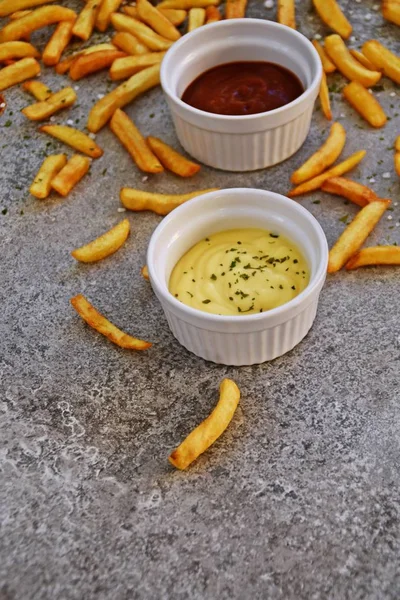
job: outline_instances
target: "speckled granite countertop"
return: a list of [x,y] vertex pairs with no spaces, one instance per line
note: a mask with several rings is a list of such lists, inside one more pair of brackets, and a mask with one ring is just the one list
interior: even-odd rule
[[[290,353],[268,364],[246,368],[229,368],[205,362],[188,353],[173,338],[148,283],[140,275],[150,234],[160,219],[151,213],[127,214],[133,230],[129,241],[114,257],[96,265],[77,265],[69,255],[70,250],[106,230],[120,219],[118,193],[122,185],[173,192],[211,186],[260,187],[286,193],[290,174],[327,136],[328,124],[317,111],[307,143],[295,157],[273,169],[247,174],[220,173],[206,167],[193,181],[179,181],[167,173],[145,181],[107,128],[96,137],[106,151],[104,157],[94,162],[90,174],[65,201],[56,197],[41,203],[26,192],[43,158],[49,140],[18,112],[31,100],[18,88],[6,93],[8,108],[0,120],[1,167],[0,228],[1,259],[0,280],[1,531],[0,600],[265,599],[398,599],[400,594],[399,538],[400,482],[400,411],[399,400],[400,345],[399,270],[375,268],[329,276],[322,293],[317,319],[307,338]],[[371,130],[335,92],[332,97],[334,117],[344,123],[349,134],[345,154],[367,147],[367,157],[351,175],[395,202],[370,238],[371,243],[400,242],[399,182],[393,170],[393,140],[400,131],[399,90],[386,78],[378,96],[391,118],[384,130]],[[226,375],[236,380],[242,391],[242,401],[228,432],[186,472],[177,472],[166,462],[169,451],[208,413],[216,401],[219,382]],[[122,351],[84,325],[68,303],[71,296],[81,292],[121,327],[155,343],[147,354]],[[399,28],[384,23],[373,1],[341,2],[354,25],[355,47],[370,37],[384,38],[392,49],[399,48]],[[162,92],[157,88],[134,102],[127,110],[144,132],[177,143]],[[345,226],[342,217],[355,215],[357,208],[327,194],[316,193],[300,200],[319,220],[331,245]],[[109,85],[103,73],[79,82],[78,104],[60,116],[58,123],[71,118],[83,126],[90,106]],[[299,9],[299,29],[308,36],[328,33],[306,0]],[[247,15],[273,19],[275,13],[252,0]],[[53,71],[44,71],[43,81],[53,85]],[[69,79],[57,77],[57,87]],[[63,147],[54,141],[50,150]]]

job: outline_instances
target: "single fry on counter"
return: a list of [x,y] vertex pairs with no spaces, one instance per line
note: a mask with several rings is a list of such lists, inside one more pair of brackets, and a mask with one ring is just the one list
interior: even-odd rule
[[61,196],[66,197],[77,183],[81,180],[88,171],[90,167],[90,161],[89,157],[78,155],[77,154],[72,156],[66,164],[51,182],[51,187],[58,192]]
[[394,81],[395,83],[400,84],[400,57],[389,50],[377,40],[369,40],[362,45],[362,53],[375,65],[377,69],[381,69],[386,76]]
[[115,48],[114,50],[104,50],[79,56],[72,64],[69,71],[69,75],[73,81],[79,80],[90,74],[97,72],[100,70],[107,69],[118,59],[125,57],[125,53]]
[[400,265],[400,246],[387,246],[380,246],[363,248],[354,254],[345,265],[346,270],[351,270],[366,266],[383,265]]
[[343,96],[371,126],[378,128],[382,127],[387,123],[387,118],[383,109],[376,98],[368,92],[368,90],[356,81],[353,81],[343,88]]
[[70,107],[76,101],[77,96],[74,90],[70,87],[66,87],[58,92],[54,93],[45,100],[31,105],[25,108],[21,111],[28,119],[36,121],[43,120],[48,118],[60,110]]
[[394,162],[395,170],[398,176],[400,177],[400,152],[396,152],[394,158]]
[[106,337],[112,342],[122,348],[136,350],[145,350],[151,347],[151,343],[135,338],[125,333],[114,325],[93,307],[93,306],[81,293],[69,300],[73,307],[88,325]]
[[349,49],[350,53],[353,57],[354,58],[366,68],[372,71],[381,71],[381,69],[377,69],[371,62],[363,53],[359,51],[354,49]]
[[188,33],[204,25],[206,18],[206,12],[204,8],[193,8],[189,10],[188,17]]
[[57,26],[52,36],[44,49],[42,57],[43,63],[47,66],[54,66],[59,62],[62,54],[71,39],[74,21],[61,21]]
[[361,209],[350,224],[346,228],[329,252],[328,269],[328,273],[334,273],[341,269],[347,262],[360,248],[374,228],[390,204],[391,200],[383,200],[379,199],[371,202]]
[[121,4],[122,4],[122,0],[102,0],[96,18],[96,27],[99,31],[104,32],[106,31],[111,21],[111,15],[118,10]]
[[40,74],[40,66],[35,58],[30,57],[21,59],[14,63],[1,69],[0,70],[0,91],[2,91],[33,77]]
[[216,6],[210,6],[206,8],[206,24],[207,24],[220,21],[222,17],[220,12]]
[[193,198],[218,189],[220,188],[211,188],[197,191],[185,194],[177,194],[179,195],[153,193],[125,187],[120,190],[120,198],[123,206],[129,210],[136,211],[150,211],[163,216],[167,214],[185,202]]
[[[12,21],[23,17],[26,16],[32,12],[32,10],[18,10],[9,15],[9,20]],[[40,4],[45,4],[48,2],[43,2]]]
[[30,193],[38,199],[44,199],[49,196],[52,188],[51,183],[54,178],[67,163],[67,157],[63,154],[56,155],[52,155],[45,158],[30,188]]
[[116,48],[113,44],[107,43],[103,43],[101,44],[94,45],[85,49],[72,54],[58,63],[55,67],[55,71],[59,74],[64,74],[69,71],[75,61],[80,57],[87,54],[96,53],[105,50],[115,50]]
[[341,196],[347,199],[361,207],[365,206],[371,202],[378,199],[377,194],[370,188],[357,182],[341,177],[333,177],[328,179],[322,184],[321,189],[324,191],[332,194]]
[[336,67],[334,63],[332,62],[328,55],[325,51],[324,48],[319,41],[315,40],[311,40],[313,45],[317,51],[320,57],[323,69],[326,74],[332,73],[336,71]]
[[145,280],[146,279],[148,282],[150,279],[147,265],[144,265],[141,269],[141,274]]
[[40,52],[31,44],[27,42],[21,41],[12,41],[10,42],[5,42],[0,44],[0,62],[2,62],[13,59],[32,58],[40,58]]
[[[187,14],[186,10],[176,9],[170,9],[160,8],[158,4],[157,9],[175,26],[179,26],[185,21]],[[129,16],[134,17],[132,18],[140,19],[137,8],[137,6],[133,6],[127,5],[122,8],[122,11]]]
[[[246,10],[247,4],[247,0],[226,0],[225,9],[225,19],[240,18],[244,18]],[[215,4],[219,4],[216,1]]]
[[130,225],[128,219],[125,219],[111,229],[94,240],[83,246],[71,252],[71,255],[77,260],[84,263],[91,263],[99,261],[115,253],[124,244],[130,233]]
[[63,142],[76,150],[93,158],[100,158],[103,154],[103,150],[98,146],[94,140],[84,133],[70,126],[50,124],[39,127],[39,131],[47,134]]
[[175,150],[158,138],[151,136],[147,138],[147,142],[153,152],[160,161],[163,166],[172,172],[182,177],[191,177],[199,171],[201,167],[197,164],[181,155]]
[[9,23],[0,30],[0,43],[2,42],[18,40],[29,35],[38,29],[63,21],[74,21],[76,18],[76,13],[72,10],[60,6],[54,5],[41,7],[34,10],[25,16]]
[[85,4],[77,18],[72,30],[74,36],[78,37],[86,42],[90,38],[96,22],[97,14],[99,10],[101,3],[97,0],[87,0]]
[[181,470],[185,469],[214,443],[222,434],[227,428],[233,417],[239,403],[240,397],[240,391],[235,382],[229,379],[224,379],[220,385],[220,395],[219,400],[216,406],[209,416],[188,435],[185,439],[170,455],[169,460],[173,466]]
[[121,32],[116,33],[112,39],[112,43],[123,51],[129,55],[138,55],[150,53],[150,49],[139,41],[135,36],[129,33],[121,31]]
[[336,0],[313,0],[314,6],[318,14],[324,23],[343,38],[346,39],[352,34],[352,26],[341,10]]
[[277,21],[282,24],[294,29],[296,29],[295,10],[295,0],[278,0],[277,7]]
[[31,8],[50,3],[56,0],[3,0],[0,4],[0,18],[8,16],[16,13],[17,12],[24,11]]
[[335,64],[341,73],[347,78],[352,81],[356,81],[365,87],[370,87],[374,85],[380,80],[382,75],[380,71],[371,71],[366,68],[351,55],[342,38],[338,34],[333,34],[325,38],[325,49],[331,59]]
[[400,4],[399,0],[382,0],[382,14],[385,19],[392,22],[400,27]]
[[134,56],[125,56],[121,58],[117,58],[112,64],[109,72],[110,78],[114,81],[122,79],[126,79],[130,77],[134,74],[150,66],[161,63],[166,53],[167,52],[151,52],[151,53]]
[[220,0],[164,0],[157,5],[157,9],[176,9],[189,11],[192,8],[206,8],[209,6],[217,6],[220,2]]
[[321,107],[323,113],[327,120],[332,120],[332,115],[329,94],[329,90],[326,75],[323,71],[322,75],[320,87],[319,96]]
[[40,81],[36,80],[31,80],[26,82],[21,86],[26,92],[30,93],[33,97],[39,101],[43,101],[48,99],[52,95],[52,91],[45,84]]
[[173,42],[163,37],[158,34],[145,24],[138,20],[121,13],[113,13],[111,18],[114,28],[118,31],[125,31],[133,35],[151,50],[156,51],[162,51],[166,50],[171,46]]
[[396,152],[400,152],[400,135],[398,136],[397,137],[395,141],[395,148]]
[[181,37],[180,33],[167,17],[147,0],[137,0],[136,5],[138,16],[138,18],[148,25],[157,33],[168,40],[175,41]]

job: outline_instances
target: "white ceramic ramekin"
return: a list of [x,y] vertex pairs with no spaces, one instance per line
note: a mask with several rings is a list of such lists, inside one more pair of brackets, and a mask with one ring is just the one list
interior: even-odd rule
[[[168,50],[161,67],[161,83],[169,105],[179,141],[188,153],[201,162],[219,169],[234,171],[248,171],[268,167],[287,159],[299,149],[306,139],[310,125],[314,104],[318,94],[322,73],[321,61],[314,47],[305,36],[290,28],[267,20],[251,19],[232,19],[215,23],[199,28],[184,36]],[[303,84],[305,91],[299,98],[280,108],[255,115],[235,116],[212,114],[192,107],[181,100],[181,96],[187,87],[198,75],[215,66],[236,61],[267,61],[277,63],[289,69],[297,75]]]
[[[151,238],[147,255],[147,263],[152,287],[162,306],[172,332],[181,344],[196,355],[214,362],[229,365],[250,365],[274,359],[290,350],[303,339],[309,330],[315,318],[320,291],[325,281],[328,257],[328,246],[323,230],[315,218],[299,204],[281,195],[269,191],[247,188],[234,188],[211,192],[193,199],[174,210],[158,225]],[[168,282],[173,268],[182,255],[200,240],[214,233],[230,229],[252,227],[276,230],[291,239],[303,253],[310,267],[310,281],[306,289],[288,303],[266,312],[242,316],[221,316],[200,311],[178,301],[168,290]]]

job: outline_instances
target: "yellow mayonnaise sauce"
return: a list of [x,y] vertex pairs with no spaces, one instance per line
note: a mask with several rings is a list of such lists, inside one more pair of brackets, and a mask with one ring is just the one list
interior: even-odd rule
[[303,291],[309,281],[309,268],[304,258],[296,246],[289,240],[280,234],[259,229],[233,229],[211,235],[194,245],[178,262],[173,269],[169,282],[169,291],[184,304],[209,313],[238,316],[267,311],[286,303]]

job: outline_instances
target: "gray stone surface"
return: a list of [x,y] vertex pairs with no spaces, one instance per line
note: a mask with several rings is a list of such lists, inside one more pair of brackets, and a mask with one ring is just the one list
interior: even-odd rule
[[[216,185],[260,187],[286,193],[290,172],[326,138],[328,124],[317,110],[309,138],[301,151],[287,162],[269,170],[248,174],[221,173],[206,168],[192,181],[182,181],[169,174],[144,178],[106,128],[96,138],[107,151],[67,199],[34,200],[27,191],[45,153],[63,148],[43,135],[18,112],[31,100],[18,88],[6,93],[8,108],[0,120],[1,172],[0,223],[1,260],[0,275],[1,536],[0,600],[248,599],[398,599],[400,594],[399,542],[400,428],[399,387],[400,347],[399,312],[399,271],[393,268],[372,268],[328,277],[314,327],[304,341],[290,353],[268,364],[246,368],[229,368],[207,363],[186,352],[173,338],[148,283],[139,276],[149,237],[160,219],[153,214],[128,214],[133,233],[124,248],[111,258],[94,265],[78,265],[68,253],[120,220],[118,195],[121,185],[175,192]],[[383,130],[371,130],[337,94],[332,94],[334,116],[345,123],[348,133],[345,155],[365,146],[369,154],[351,176],[371,186],[395,204],[370,238],[371,243],[400,242],[399,180],[395,177],[391,147],[400,129],[398,88],[385,78],[379,98],[392,119]],[[186,472],[175,471],[166,460],[169,452],[210,410],[216,401],[219,382],[225,375],[234,378],[242,390],[242,402],[227,433]],[[84,325],[69,304],[70,296],[82,292],[121,328],[155,342],[151,350],[141,354],[121,350]],[[399,48],[398,28],[384,23],[373,1],[342,2],[354,26],[353,47],[372,36],[385,39],[392,49]],[[146,135],[153,133],[177,145],[171,121],[160,90],[153,90],[127,108]],[[316,193],[300,200],[319,220],[331,244],[345,227],[339,219],[358,210],[337,197]],[[83,126],[90,106],[109,86],[104,73],[78,83],[78,104],[56,118],[58,123],[73,118]],[[299,29],[309,36],[327,32],[307,2],[299,3]],[[254,0],[249,5],[248,15],[274,19],[276,13]],[[69,80],[44,69],[43,80],[58,89]]]

